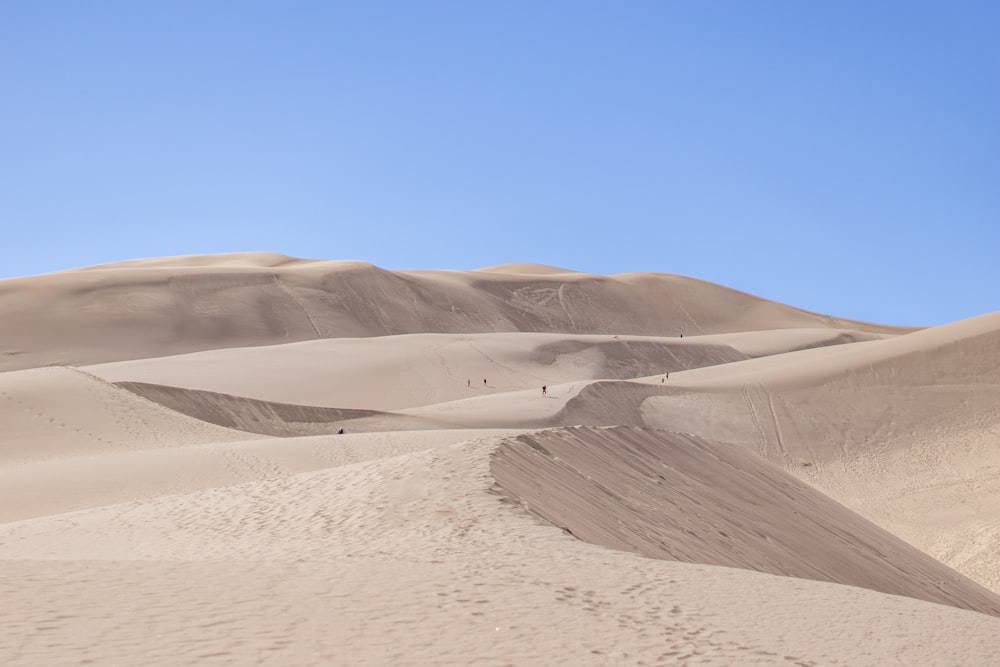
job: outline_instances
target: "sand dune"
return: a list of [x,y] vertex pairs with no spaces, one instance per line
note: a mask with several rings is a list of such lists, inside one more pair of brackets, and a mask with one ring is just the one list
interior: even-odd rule
[[749,357],[722,342],[701,342],[698,337],[676,338],[520,333],[485,334],[421,334],[365,338],[343,338],[261,347],[226,349],[169,357],[87,366],[86,371],[115,382],[142,382],[233,394],[269,401],[338,408],[392,410],[523,389],[539,390],[542,385],[596,378],[630,378],[738,361]]
[[116,384],[121,388],[182,413],[203,421],[247,432],[280,437],[336,433],[345,421],[379,415],[378,411],[350,409],[328,408],[262,401],[254,399],[207,391],[186,389],[146,383],[121,382]]
[[248,439],[248,434],[220,427],[177,413],[77,369],[65,368],[47,368],[0,374],[0,421],[3,425],[3,445],[0,449],[0,465],[26,463],[72,456],[81,456],[121,451]]
[[746,568],[770,573],[851,585],[965,608],[1000,616],[1000,598],[826,497],[743,448],[714,443],[689,435],[617,427],[609,429],[560,429],[522,435],[507,442],[495,453],[491,467],[502,490],[536,514],[588,541],[657,558]]
[[126,450],[63,457],[27,463],[0,465],[0,523],[58,514],[211,488],[284,477],[289,475],[401,455],[507,431],[499,430],[474,431],[449,429],[338,435],[266,438],[236,441],[161,447],[156,449]]
[[887,340],[864,342],[796,352],[672,374],[667,384],[658,376],[635,382],[581,382],[553,386],[547,403],[538,403],[535,392],[519,391],[407,410],[407,414],[473,427],[493,425],[532,427],[581,424],[642,426],[691,433],[714,440],[741,444],[824,490],[838,500],[986,585],[1000,590],[1000,576],[992,558],[1000,544],[1000,419],[1000,314],[995,313]]
[[665,274],[598,276],[534,264],[507,264],[470,271],[387,271],[363,262],[294,259],[268,252],[141,259],[0,282],[0,448],[0,665],[594,664],[715,664],[986,665],[1000,656],[1000,567],[1000,312],[923,330],[864,323],[804,311],[694,279]]
[[821,327],[893,334],[908,330],[857,322],[810,313],[702,281],[666,274],[627,274],[608,276],[536,270],[532,273],[433,271],[387,271],[363,262],[298,260],[268,253],[235,254],[140,260],[0,281],[0,371],[56,364],[78,365],[171,355],[211,349],[265,345],[326,338],[364,337],[414,333],[479,333],[503,331],[669,336],[785,328]]
[[183,355],[84,366],[87,371],[112,382],[142,382],[239,395],[268,401],[339,408],[391,410],[433,404],[487,394],[527,389],[586,379],[627,379],[721,364],[800,349],[872,340],[871,335],[830,329],[797,329],[703,336],[667,337],[510,333],[474,334],[417,334],[363,338],[341,338],[257,347],[221,349]]
[[538,523],[491,491],[490,459],[504,442],[489,438],[448,447],[268,480],[153,499],[0,526],[0,557],[5,564],[3,621],[24,639],[1,649],[5,664],[127,660],[132,664],[237,663],[467,664],[471,660],[533,664],[682,663],[697,659],[714,664],[776,664],[843,661],[852,664],[979,664],[1000,649],[1000,621],[992,616],[857,588],[728,568],[651,559],[582,542],[555,527]]

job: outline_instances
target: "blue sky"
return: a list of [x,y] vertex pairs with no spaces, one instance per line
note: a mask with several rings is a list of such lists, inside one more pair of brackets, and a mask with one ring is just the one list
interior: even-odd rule
[[72,2],[6,0],[0,8],[0,278],[139,257],[265,249],[301,257],[366,260],[386,268],[466,269],[506,262],[540,262],[588,272],[660,271],[694,276],[803,308],[840,316],[897,324],[937,324],[996,310],[1000,275],[1000,5],[994,2],[703,0],[687,2],[494,1],[432,2],[184,1]]

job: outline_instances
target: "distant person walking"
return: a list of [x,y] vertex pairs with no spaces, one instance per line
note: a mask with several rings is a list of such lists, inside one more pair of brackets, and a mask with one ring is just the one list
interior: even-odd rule
[[469,380],[467,380],[467,387],[471,387],[471,379]]
[[661,379],[661,383],[664,383],[669,377],[669,372],[665,372],[664,375],[665,376]]
[[484,377],[483,381],[483,385],[485,386],[487,385],[487,381]]
[[542,395],[545,396],[547,395],[547,387],[548,386],[544,385],[542,387]]

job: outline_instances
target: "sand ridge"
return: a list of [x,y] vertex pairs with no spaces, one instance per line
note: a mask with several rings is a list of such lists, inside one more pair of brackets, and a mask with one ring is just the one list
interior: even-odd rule
[[143,259],[0,282],[0,469],[0,629],[0,663],[7,665],[130,664],[134,665],[469,664],[992,664],[1000,653],[995,554],[1000,545],[1000,312],[923,330],[857,322],[803,311],[690,278],[662,273],[601,276],[536,265],[512,264],[472,271],[387,271],[365,262],[293,259],[270,252]]
[[819,327],[893,334],[911,330],[818,315],[707,282],[666,274],[628,274],[612,276],[556,272],[521,274],[488,272],[388,271],[364,262],[299,260],[266,253],[236,253],[126,262],[0,281],[0,369],[14,370],[56,363],[78,365],[162,356],[229,347],[243,347],[328,338],[383,336],[410,333],[480,333],[497,331],[670,336],[786,328]]
[[232,394],[270,401],[337,408],[394,410],[522,389],[539,389],[543,385],[585,379],[637,377],[747,359],[746,355],[720,341],[703,342],[692,336],[686,339],[656,337],[580,335],[506,332],[483,334],[415,334],[362,338],[339,338],[251,348],[230,348],[168,357],[86,366],[87,371],[113,382],[140,382]]
[[[857,588],[731,568],[658,560],[584,543],[556,527],[538,522],[494,493],[489,461],[504,440],[489,436],[458,444],[328,469],[0,526],[0,554],[7,577],[0,584],[13,607],[4,606],[0,618],[25,639],[0,655],[8,664],[25,664],[62,655],[101,661],[125,655],[142,665],[187,662],[294,664],[301,661],[376,664],[401,660],[426,664],[466,664],[468,660],[589,664],[656,662],[681,663],[697,657],[712,664],[781,664],[848,660],[852,663],[962,664],[1000,651],[996,617]],[[72,632],[87,617],[101,641],[94,642]],[[142,640],[155,627],[161,642]],[[43,636],[30,631],[34,625],[49,628]],[[66,653],[52,653],[52,642]]]
[[595,428],[578,427],[529,433],[510,439],[492,455],[491,469],[501,489],[530,510],[581,539],[657,558],[746,568],[768,573],[852,585],[1000,615],[1000,597],[958,574],[894,536],[862,518],[744,448],[715,443],[690,435],[623,427]]

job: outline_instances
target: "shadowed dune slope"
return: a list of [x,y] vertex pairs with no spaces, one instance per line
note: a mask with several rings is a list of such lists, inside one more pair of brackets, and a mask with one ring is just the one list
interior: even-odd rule
[[990,665],[1000,649],[1000,620],[994,616],[860,588],[732,568],[654,559],[581,541],[505,502],[496,493],[489,460],[501,442],[491,437],[286,476],[157,497],[0,525],[0,623],[10,641],[0,642],[0,665],[15,667],[128,664],[155,667],[181,664],[272,665],[656,665]]
[[1000,598],[742,448],[710,442],[695,436],[626,428],[575,428],[535,432],[511,438],[493,454],[491,469],[501,490],[539,516],[587,541],[656,558],[745,568],[775,574],[857,586],[1000,616]]
[[[271,402],[207,391],[195,390],[145,383],[123,382],[115,384],[121,388],[183,414],[213,424],[252,433],[281,437],[332,434],[347,421],[375,417],[386,417],[385,413],[371,410],[343,409]],[[411,429],[430,429],[436,426],[433,421],[410,418],[404,427]]]
[[609,276],[561,272],[449,271],[387,271],[363,262],[299,260],[265,252],[132,261],[0,281],[0,371],[56,364],[78,365],[160,356],[227,347],[241,347],[336,337],[364,337],[426,332],[463,333],[502,331],[653,335],[700,334],[782,328],[829,328],[893,334],[909,330],[818,315],[692,278],[666,274],[624,274]]
[[0,390],[0,629],[0,664],[6,666],[231,664],[804,665],[993,665],[1000,645],[1000,313],[922,330],[878,326],[810,313],[690,278],[663,274],[592,275],[532,264],[508,264],[470,271],[385,271],[364,262],[295,259],[269,252],[135,260],[0,282]]
[[801,351],[675,373],[663,384],[660,376],[628,381],[583,381],[552,386],[544,400],[537,390],[489,395],[407,411],[412,415],[470,427],[635,426],[695,434],[704,438],[741,445],[808,482],[843,504],[992,589],[1000,591],[995,555],[1000,549],[1000,359],[1000,313],[993,313],[889,339]]

